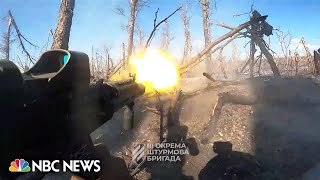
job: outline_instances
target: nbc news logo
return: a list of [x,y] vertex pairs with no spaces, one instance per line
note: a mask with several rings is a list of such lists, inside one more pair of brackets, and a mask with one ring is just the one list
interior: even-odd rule
[[9,169],[10,172],[29,172],[30,170],[29,163],[23,159],[16,159],[16,160],[11,162]]
[[63,161],[60,165],[60,161],[58,160],[51,161],[47,160],[41,160],[38,162],[32,161],[31,168],[30,167],[28,162],[23,159],[15,159],[15,161],[12,161],[10,165],[9,170],[11,172],[30,172],[30,171],[34,172],[38,170],[42,172],[51,172],[49,171],[58,172],[64,172],[68,171],[75,172],[82,172],[80,171],[87,172],[100,172],[101,169],[100,164],[100,160],[70,160],[69,162]]

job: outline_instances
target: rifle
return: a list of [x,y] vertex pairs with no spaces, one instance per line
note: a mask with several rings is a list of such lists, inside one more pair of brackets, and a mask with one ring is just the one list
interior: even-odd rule
[[[28,71],[21,73],[16,65],[10,61],[0,61],[0,119],[1,123],[0,128],[0,161],[0,174],[10,178],[15,174],[8,171],[11,161],[18,158],[23,158],[30,162],[31,160],[78,159],[93,159],[97,157],[93,153],[93,145],[89,134],[113,117],[114,112],[118,111],[120,108],[125,107],[125,113],[123,121],[123,128],[127,130],[133,127],[133,112],[134,100],[138,97],[144,94],[145,88],[143,85],[136,83],[134,78],[129,78],[123,81],[105,82],[101,79],[96,82],[90,82],[90,78],[89,57],[84,53],[74,51],[58,50],[49,50],[42,54],[39,60]],[[93,176],[82,172],[78,174],[87,179],[96,178],[96,174]]]

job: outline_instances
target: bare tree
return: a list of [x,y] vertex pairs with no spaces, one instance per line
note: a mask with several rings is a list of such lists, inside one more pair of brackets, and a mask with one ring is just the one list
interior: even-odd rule
[[28,70],[29,70],[30,64],[32,62],[28,61],[30,62],[26,61],[22,61],[18,55],[16,59],[17,60],[15,60],[22,71],[24,72]]
[[8,23],[7,32],[5,36],[5,50],[6,60],[10,60],[10,42],[11,28],[11,24],[12,20],[10,16],[8,18]]
[[138,41],[139,49],[142,49],[144,47],[145,35],[143,28],[141,26],[137,26],[136,31],[136,33],[138,37]]
[[233,73],[238,73],[239,61],[239,53],[237,44],[233,41],[231,43],[231,56],[230,63],[231,69]]
[[134,28],[137,12],[137,2],[140,0],[129,0],[130,8],[130,16],[128,28],[128,48],[127,53],[129,58],[130,57],[132,53],[133,45]]
[[110,56],[110,52],[111,48],[110,46],[105,45],[102,51],[98,50],[94,52],[93,45],[92,48],[90,64],[92,66],[90,67],[91,77],[94,81],[100,79],[109,79],[112,74],[113,68],[113,61]]
[[126,17],[125,11],[121,6],[117,6],[115,9],[116,13],[120,16],[122,16]]
[[[200,1],[202,8],[203,26],[203,30],[205,43],[205,47],[208,47],[211,41],[211,33],[210,28],[211,30],[211,24],[210,17],[212,13],[211,14],[211,9],[212,9],[210,0],[202,0]],[[207,72],[211,72],[212,70],[210,66],[211,66],[211,53],[207,53],[205,59],[206,63],[206,70]]]
[[51,41],[54,36],[52,29],[49,29],[48,34],[47,40],[45,44],[42,48],[40,52],[47,51],[49,42],[50,42],[50,39]]
[[109,79],[110,78],[110,74],[112,70],[113,66],[113,61],[111,57],[110,56],[110,52],[111,48],[107,46],[105,46],[104,49],[105,56],[106,66],[105,68],[107,69],[106,74],[106,79]]
[[133,43],[135,28],[135,24],[137,16],[140,11],[143,7],[147,5],[148,1],[149,0],[129,0],[130,10],[130,14],[128,26],[128,37],[127,54],[128,59],[131,55],[133,50]]
[[125,43],[122,43],[122,55],[123,53],[122,58],[122,64],[124,68],[127,62],[126,61],[127,58],[125,58],[129,56],[126,56],[126,51],[125,50],[126,46],[125,48]]
[[[39,47],[33,44],[21,34],[21,33],[10,10],[9,9],[8,15],[11,20],[11,24],[12,24],[15,30],[17,37],[17,38],[22,49],[22,52],[27,55],[28,60],[32,63],[34,63],[34,59],[35,60],[27,50],[24,43],[25,42],[34,47],[38,48]],[[9,40],[10,42],[10,39]]]
[[53,43],[51,48],[54,49],[68,49],[68,46],[71,28],[72,22],[73,12],[75,4],[75,0],[62,0],[61,3],[59,13],[58,22],[57,27],[54,34]]
[[234,42],[235,41],[231,42],[232,49],[230,50],[232,51],[231,54],[232,54],[231,57],[231,62],[239,61],[238,47],[236,43]]
[[10,60],[10,49],[11,39],[10,41],[11,33],[11,27],[12,21],[11,16],[8,16],[8,22],[7,31],[3,34],[1,42],[0,50],[4,55],[6,60]]
[[159,7],[155,13],[155,17],[153,23],[153,29],[150,34],[146,42],[144,49],[147,49],[150,45],[153,38],[154,37],[158,27],[163,23],[167,22],[167,20],[177,12],[183,8],[181,7],[177,8],[176,10],[166,17],[159,22],[157,23],[158,14],[159,10]]
[[169,24],[166,20],[164,27],[163,27],[161,47],[163,50],[168,50],[169,44],[171,39],[170,38],[169,28]]
[[184,36],[185,40],[184,45],[184,50],[182,64],[186,62],[184,61],[190,56],[191,52],[191,45],[190,28],[190,21],[191,17],[188,14],[188,6],[189,6],[188,2],[184,5],[182,13],[181,18],[183,22],[184,28]]
[[[11,60],[16,62],[22,71],[26,71],[29,67],[34,61],[35,60],[27,50],[25,44],[26,43],[32,46],[33,47],[37,48],[39,47],[33,44],[27,39],[21,33],[10,10],[8,12],[8,17],[7,15],[8,22],[7,31],[3,34],[0,47],[0,52],[4,54],[6,60]],[[16,40],[12,39],[14,31],[15,31],[15,36],[18,41],[19,45],[20,48],[21,46],[22,52],[22,53],[26,55],[27,56],[27,60],[23,61],[22,62],[20,58],[17,54],[17,58],[12,58],[10,54],[10,48],[11,44]]]
[[123,69],[121,68],[125,69],[125,61],[127,58],[125,52],[126,54],[126,48],[125,43],[122,43],[122,58],[119,62],[118,64],[114,65],[113,66],[109,73],[110,77],[115,74],[119,72],[120,74],[120,69]]
[[289,65],[290,65],[292,69],[293,63],[292,65],[292,60],[290,56],[290,48],[289,48],[291,43],[292,37],[292,36],[289,32],[285,34],[285,33],[281,31],[277,31],[279,32],[276,32],[277,37],[279,41],[282,52],[285,58],[286,62],[285,67],[287,71],[289,67]]

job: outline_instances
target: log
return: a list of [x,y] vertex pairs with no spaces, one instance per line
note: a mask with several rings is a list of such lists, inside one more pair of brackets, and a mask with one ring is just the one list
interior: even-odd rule
[[202,135],[201,142],[205,144],[208,143],[211,138],[213,133],[216,132],[217,126],[222,109],[225,104],[252,105],[258,104],[279,105],[287,107],[289,106],[306,107],[312,107],[320,105],[320,98],[316,96],[305,93],[299,86],[301,80],[294,80],[279,78],[275,78],[269,81],[264,81],[266,80],[260,82],[255,80],[254,87],[252,82],[248,85],[247,90],[239,89],[234,90],[226,92],[218,93],[217,100],[215,106],[212,111],[208,124],[204,130],[204,134]]
[[213,130],[216,126],[216,124],[218,120],[222,110],[223,105],[230,103],[234,104],[247,105],[252,105],[257,104],[262,101],[260,100],[259,102],[259,98],[255,95],[247,94],[243,95],[236,91],[230,91],[228,92],[219,93],[218,95],[217,102],[211,114],[210,118],[210,122],[208,128],[209,129]]
[[221,115],[222,109],[225,104],[230,104],[228,103],[234,104],[247,105],[251,105],[258,104],[259,102],[259,98],[255,95],[248,94],[244,95],[243,95],[237,91],[231,91],[227,92],[223,92],[218,94],[217,101],[214,107],[210,116],[209,122],[207,127],[204,128],[204,132],[206,132],[202,135],[201,142],[201,143],[205,144],[209,143],[213,133],[216,132],[217,127],[220,115]]
[[203,75],[204,76],[211,81],[213,82],[217,81],[209,74],[204,72]]

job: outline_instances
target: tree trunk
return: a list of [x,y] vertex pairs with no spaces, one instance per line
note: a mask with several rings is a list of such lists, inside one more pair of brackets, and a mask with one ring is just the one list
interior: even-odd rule
[[139,0],[130,0],[130,15],[128,31],[128,43],[127,56],[129,59],[132,53],[133,47],[133,45],[134,29],[136,17],[137,11],[137,1]]
[[61,3],[59,13],[58,22],[53,39],[53,43],[51,49],[68,49],[68,46],[71,28],[72,22],[73,12],[75,4],[75,0],[62,0]]
[[[126,66],[126,56],[125,47],[125,43],[122,43],[122,63],[123,61],[122,65],[123,63],[123,68],[127,67]],[[128,58],[130,57],[128,56],[127,56]]]
[[162,40],[161,44],[162,48],[161,46],[162,49],[167,51],[169,46],[170,37],[169,30],[169,26],[168,22],[165,22],[165,26],[163,27]]
[[184,61],[190,56],[191,52],[191,47],[190,30],[190,17],[188,17],[188,5],[184,5],[186,6],[183,9],[182,18],[181,16],[184,26],[184,36],[185,40],[184,45],[184,50],[182,64],[186,62]]
[[221,72],[223,73],[225,79],[227,79],[228,78],[224,65],[223,48],[220,49],[218,60],[219,58]]
[[140,28],[139,25],[137,28],[139,40],[138,44],[139,42],[139,50],[141,50],[144,46],[144,41],[145,35],[143,30],[141,26]]
[[315,72],[318,76],[320,73],[320,48],[318,51],[314,51],[314,66],[315,64],[314,68],[315,66]]
[[[202,8],[203,24],[203,28],[205,44],[205,48],[206,46],[207,48],[210,43],[211,36],[210,29],[211,25],[210,27],[210,1],[208,0],[202,0]],[[207,53],[209,54],[206,54],[205,61],[206,72],[210,73],[212,71],[211,66],[211,53]]]
[[10,14],[8,18],[8,23],[7,32],[5,36],[5,50],[6,60],[8,60],[9,62],[10,58],[10,43],[11,27],[11,22],[12,20]]
[[281,75],[279,70],[273,58],[273,57],[265,46],[261,39],[254,33],[251,33],[251,36],[254,41],[259,47],[260,49],[267,59],[269,64],[270,64],[271,70],[272,70],[274,75],[280,77]]
[[254,76],[254,68],[255,62],[254,64],[255,57],[256,48],[255,50],[255,44],[253,40],[251,40],[250,45],[250,78],[253,78]]

